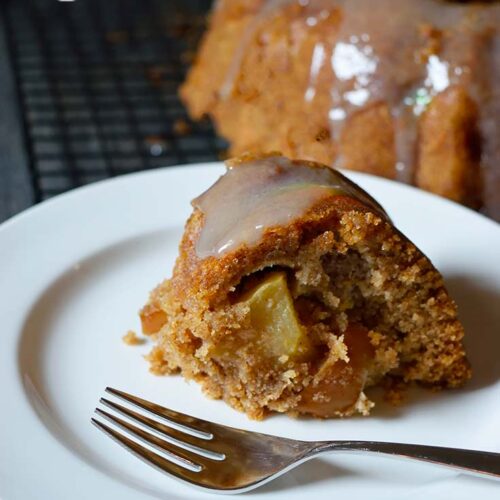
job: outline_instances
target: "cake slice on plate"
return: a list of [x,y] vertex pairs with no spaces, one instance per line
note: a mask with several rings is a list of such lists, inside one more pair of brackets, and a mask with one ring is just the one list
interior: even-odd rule
[[312,162],[290,160],[277,154],[259,157],[248,156],[228,162],[227,172],[211,187],[192,202],[194,210],[186,225],[173,275],[154,290],[141,313],[143,332],[154,336],[155,345],[148,358],[155,373],[180,373],[186,378],[198,381],[209,396],[221,399],[258,420],[271,411],[327,417],[368,414],[372,406],[364,390],[391,380],[445,388],[460,387],[471,375],[462,342],[464,331],[457,317],[457,307],[446,291],[441,275],[423,253],[394,227],[386,212],[370,195],[332,168]]

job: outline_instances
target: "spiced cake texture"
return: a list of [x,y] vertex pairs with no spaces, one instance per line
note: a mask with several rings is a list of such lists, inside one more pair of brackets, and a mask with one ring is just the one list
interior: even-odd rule
[[[445,289],[442,277],[425,255],[397,229],[377,206],[364,203],[355,195],[326,189],[318,193],[311,205],[282,225],[267,224],[257,240],[250,244],[242,243],[220,253],[200,256],[199,242],[211,214],[197,205],[187,222],[172,276],[153,290],[141,314],[144,333],[154,336],[155,345],[148,358],[155,374],[181,373],[184,378],[198,382],[209,397],[221,399],[254,419],[261,419],[271,411],[327,417],[369,413],[372,404],[365,394],[364,389],[393,380],[442,388],[459,388],[471,375],[462,342],[464,331],[457,317],[457,308]],[[230,171],[253,168],[257,176],[261,165],[286,160],[271,156],[266,158],[247,158],[232,164]],[[290,162],[287,168],[293,173],[293,167],[329,168],[305,162]],[[269,202],[283,190],[279,181],[269,195]],[[279,179],[284,175],[279,166],[269,173]],[[297,184],[296,197],[310,184]],[[208,201],[214,192],[212,188],[203,195]]]
[[214,7],[207,32],[180,94],[194,120],[209,115],[220,134],[230,141],[230,153],[280,151],[292,158],[310,159],[338,167],[366,172],[414,184],[422,188],[483,211],[500,221],[500,134],[498,117],[500,113],[500,47],[499,41],[500,2],[415,0],[218,0]]

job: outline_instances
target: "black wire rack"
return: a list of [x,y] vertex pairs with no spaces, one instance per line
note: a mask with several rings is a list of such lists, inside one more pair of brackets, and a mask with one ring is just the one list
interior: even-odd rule
[[217,160],[224,155],[227,144],[216,136],[209,122],[192,123],[177,95],[178,86],[183,81],[205,25],[206,14],[212,3],[208,0],[3,0],[0,9],[6,28],[10,55],[17,85],[35,199],[39,201],[81,185],[125,173],[177,164]]

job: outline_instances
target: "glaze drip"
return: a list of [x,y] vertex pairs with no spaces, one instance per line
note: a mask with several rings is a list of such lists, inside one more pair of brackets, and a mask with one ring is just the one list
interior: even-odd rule
[[267,229],[287,225],[299,217],[320,200],[333,194],[354,198],[382,217],[389,219],[383,209],[371,196],[334,169],[322,165],[290,160],[280,156],[270,156],[240,163],[235,166],[229,166],[226,172],[216,183],[200,196],[192,201],[192,205],[202,211],[205,217],[204,224],[196,246],[197,255],[202,259],[211,256],[218,257],[244,244],[249,245],[257,244]]
[[[341,168],[360,168],[344,150],[342,137],[358,114],[377,106],[386,106],[393,125],[393,159],[382,175],[415,184],[416,173],[423,161],[419,147],[419,128],[422,116],[433,101],[454,88],[462,88],[475,103],[479,112],[477,128],[480,132],[483,149],[481,161],[484,190],[483,196],[493,215],[500,213],[498,154],[498,107],[499,97],[498,74],[500,2],[459,2],[432,0],[280,0],[261,0],[252,19],[243,31],[239,47],[234,53],[220,95],[223,101],[237,94],[240,75],[249,69],[244,65],[248,44],[264,46],[274,39],[273,27],[281,16],[290,20],[286,40],[277,39],[276,44],[288,43],[294,53],[299,53],[304,43],[316,38],[308,53],[309,73],[303,81],[303,102],[294,105],[301,113],[315,115],[318,109],[323,109],[333,146],[331,165]],[[333,81],[328,88],[323,81]]]

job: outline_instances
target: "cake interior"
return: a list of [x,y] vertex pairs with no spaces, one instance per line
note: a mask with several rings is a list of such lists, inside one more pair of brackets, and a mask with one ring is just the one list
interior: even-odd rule
[[251,272],[239,277],[229,292],[221,291],[214,306],[205,310],[186,310],[176,297],[172,282],[168,280],[154,291],[150,302],[141,313],[144,332],[156,335],[157,343],[149,357],[154,373],[181,373],[185,377],[200,382],[208,395],[222,399],[258,420],[270,411],[310,414],[319,417],[343,416],[357,413],[367,414],[373,405],[362,391],[389,379],[451,387],[460,386],[469,375],[461,344],[463,330],[456,318],[456,308],[446,293],[440,276],[425,257],[409,242],[394,232],[388,239],[386,231],[377,229],[377,217],[348,211],[341,219],[339,228],[312,237],[295,254],[285,258],[263,258]]

